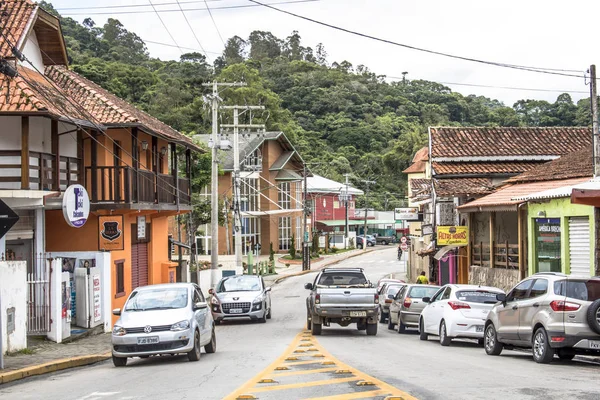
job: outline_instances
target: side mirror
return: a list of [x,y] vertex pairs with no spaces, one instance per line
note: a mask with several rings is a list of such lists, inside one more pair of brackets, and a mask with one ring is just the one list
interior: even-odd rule
[[265,292],[271,292],[272,288],[271,287],[267,287],[266,289],[265,287]]
[[198,302],[193,305],[193,310],[197,310],[204,309],[208,307],[208,304],[205,302]]
[[312,290],[313,288],[313,287],[312,283],[306,283],[304,286],[304,288],[308,290]]
[[496,296],[496,300],[500,302],[505,303],[506,301],[506,294],[497,294]]
[[210,288],[208,291],[209,294],[214,295],[215,291],[214,293],[214,289]]
[[430,303],[431,299],[430,297],[424,297],[423,296],[422,301],[426,303]]
[[112,312],[113,315],[120,316],[121,314],[121,309],[119,308],[115,308],[117,309],[113,309]]

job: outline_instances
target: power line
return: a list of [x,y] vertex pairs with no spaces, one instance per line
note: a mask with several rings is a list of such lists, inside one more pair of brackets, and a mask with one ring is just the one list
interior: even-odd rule
[[148,0],[153,9],[160,21],[163,26],[171,38],[174,43],[179,49],[182,54],[184,54],[184,52],[180,47],[167,27],[162,18],[155,7],[154,6],[152,2],[152,0]]
[[224,41],[222,36],[213,16],[209,6],[207,2],[207,0],[204,0],[205,5],[208,12],[215,28],[222,43],[224,47],[226,46],[225,41]]
[[579,75],[570,74],[566,72],[581,72],[578,70],[573,70],[550,68],[533,67],[489,61],[468,57],[460,56],[433,50],[426,49],[381,38],[344,28],[317,20],[288,11],[275,7],[271,4],[264,3],[254,0],[248,0],[248,1],[279,12],[320,25],[357,36],[373,40],[400,47],[445,57],[484,64],[514,69],[548,74],[581,78],[585,78],[585,74]]
[[[207,53],[220,55],[222,53],[218,52],[210,51],[205,51],[201,49],[192,48],[181,46],[178,48],[189,50],[200,52],[202,52],[205,54],[209,54]],[[145,43],[149,43],[164,46],[177,48],[179,46],[177,46],[170,44],[159,42],[148,40],[142,39]]]
[[[151,7],[149,5],[137,4],[130,4],[126,5],[112,5],[98,6],[76,7],[57,7],[56,10],[82,10],[101,9],[124,8]],[[194,0],[190,1],[167,2],[159,3],[154,3],[156,6],[175,5],[179,3],[183,4],[202,3],[204,0]],[[226,0],[206,0],[209,2],[222,2]]]
[[[61,15],[70,16],[83,15],[87,16],[92,15],[104,15],[127,14],[133,14],[152,13],[155,11],[147,10],[140,10],[136,11],[122,11],[100,12],[69,13],[64,13]],[[292,0],[288,1],[283,1],[271,3],[268,4],[278,5],[291,4],[301,3],[318,2],[323,0]],[[212,10],[235,9],[247,8],[260,7],[260,5],[236,5],[234,6],[212,7]],[[187,8],[183,11],[208,11],[208,8]],[[178,9],[169,9],[165,10],[157,10],[158,13],[177,12],[181,11]]]
[[[193,35],[196,41],[202,50],[202,51],[208,58],[208,55],[197,36],[186,15],[179,1],[177,1],[177,3],[185,20]],[[209,57],[209,61],[212,62],[210,59]]]

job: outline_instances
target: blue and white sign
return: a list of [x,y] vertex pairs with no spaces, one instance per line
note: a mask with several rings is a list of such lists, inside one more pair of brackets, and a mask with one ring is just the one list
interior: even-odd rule
[[82,185],[76,184],[70,186],[65,190],[62,203],[63,213],[65,220],[70,227],[80,228],[85,224],[88,218],[90,210],[90,203],[88,194],[85,188]]

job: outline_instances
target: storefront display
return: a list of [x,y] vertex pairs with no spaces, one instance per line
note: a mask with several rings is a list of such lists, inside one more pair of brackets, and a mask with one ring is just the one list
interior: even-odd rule
[[535,218],[535,225],[536,245],[535,272],[561,272],[561,228],[560,219],[556,218]]

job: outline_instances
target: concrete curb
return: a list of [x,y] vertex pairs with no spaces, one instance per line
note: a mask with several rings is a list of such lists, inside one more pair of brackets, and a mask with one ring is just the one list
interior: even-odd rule
[[319,271],[329,266],[336,264],[345,260],[365,254],[376,250],[374,249],[368,249],[363,252],[352,254],[347,257],[341,259],[333,260],[329,262],[325,262],[324,264],[319,266],[314,269],[303,271],[301,271],[294,273],[282,276],[274,280],[273,284],[277,284],[290,277],[301,276],[313,272]]
[[17,370],[4,372],[0,372],[0,384],[11,382],[29,377],[58,371],[71,368],[93,364],[111,358],[111,353],[105,353],[103,354],[96,354],[69,358],[57,360]]

